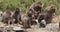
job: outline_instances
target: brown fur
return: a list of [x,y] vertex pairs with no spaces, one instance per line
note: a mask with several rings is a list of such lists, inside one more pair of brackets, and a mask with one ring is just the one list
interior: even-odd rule
[[21,21],[21,17],[20,10],[21,9],[17,8],[16,9],[13,15],[12,14],[13,19],[15,19],[14,23],[16,24],[20,22]]
[[[52,17],[54,12],[55,13],[55,9],[54,6],[50,6],[49,8],[46,8],[43,13],[40,14],[39,17],[38,17],[39,19],[38,20],[39,23],[42,20],[41,18],[44,18],[46,21],[47,25],[48,23],[51,23]],[[40,18],[41,17],[41,18]]]
[[3,15],[3,17],[2,22],[8,24],[8,23],[11,19],[11,12],[10,11],[6,11]]
[[[41,13],[43,11],[42,6],[43,8],[43,4],[40,2],[36,2],[32,4],[29,9],[30,9],[34,12],[33,13],[34,16],[36,20],[37,18],[40,12]],[[29,11],[29,10],[28,9],[28,11]]]

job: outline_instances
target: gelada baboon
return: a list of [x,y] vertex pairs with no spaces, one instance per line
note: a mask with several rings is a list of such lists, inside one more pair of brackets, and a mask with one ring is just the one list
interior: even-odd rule
[[47,24],[50,23],[51,23],[53,16],[54,12],[55,14],[56,7],[53,5],[51,5],[50,8],[46,8],[46,16],[47,14],[46,19]]
[[34,3],[28,7],[27,12],[27,14],[30,19],[31,25],[36,24],[37,24],[37,21],[36,23],[35,18],[36,20],[39,14],[43,9],[42,8],[43,6],[41,2],[36,2],[38,3]]
[[37,3],[34,3],[30,6],[30,10],[31,8],[35,17],[36,20],[39,14],[40,13],[43,11],[42,7],[43,9],[43,4],[40,2],[35,2]]
[[52,19],[53,12],[54,14],[55,12],[55,8],[53,7],[56,7],[52,5],[52,7],[51,5],[48,9],[47,7],[44,12],[40,14],[38,18],[38,22],[40,23],[42,19],[45,19],[46,23],[46,24],[51,23]]
[[16,20],[14,22],[15,24],[19,23],[20,20],[21,22],[21,17],[20,10],[21,9],[17,8],[16,9],[12,17],[14,17],[12,18]]
[[10,22],[11,16],[11,11],[7,10],[8,11],[4,12],[2,22],[8,24],[9,20]]
[[29,10],[27,13],[27,15],[30,19],[31,25],[37,24],[38,23],[34,20],[35,18],[35,17],[33,13],[33,11],[34,10],[30,9]]
[[27,29],[25,28],[30,28],[30,20],[28,16],[26,15],[28,14],[23,14],[21,17],[23,25],[23,28]]

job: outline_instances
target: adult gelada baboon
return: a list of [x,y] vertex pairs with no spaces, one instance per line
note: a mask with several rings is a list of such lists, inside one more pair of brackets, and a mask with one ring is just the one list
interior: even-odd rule
[[30,7],[30,9],[32,9],[36,20],[39,14],[40,13],[44,10],[43,9],[42,10],[43,6],[42,2],[35,2],[37,3],[33,3]]
[[45,9],[46,11],[46,16],[47,14],[46,19],[47,24],[50,23],[51,23],[53,16],[55,12],[56,8],[54,5],[49,6],[51,7]]
[[9,20],[10,22],[11,16],[11,11],[7,10],[8,11],[4,12],[2,22],[8,24]]
[[46,23],[46,24],[51,23],[53,17],[52,17],[55,12],[55,7],[56,6],[52,5],[48,8],[46,8],[44,12],[40,14],[38,18],[39,18],[38,21],[39,22],[41,22],[42,19],[45,19]]
[[15,24],[19,23],[20,20],[21,22],[21,18],[20,9],[17,7],[12,17],[14,17],[12,18],[16,20],[14,22]]
[[27,14],[30,19],[31,25],[36,24],[38,23],[34,20],[37,19],[38,16],[41,11],[42,13],[42,8],[43,6],[41,2],[36,2],[38,3],[34,3],[26,8],[29,8],[27,10]]

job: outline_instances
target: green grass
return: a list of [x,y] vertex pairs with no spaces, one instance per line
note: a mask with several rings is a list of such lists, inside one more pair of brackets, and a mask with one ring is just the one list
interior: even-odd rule
[[57,15],[59,15],[60,13],[60,0],[25,0],[24,3],[22,3],[20,2],[24,0],[19,1],[21,0],[0,0],[0,10],[2,11],[6,11],[6,9],[11,9],[9,10],[14,11],[15,7],[21,7],[23,13],[27,12],[26,11],[27,6],[33,3],[33,2],[37,2],[41,1],[44,5],[44,7],[51,6],[49,5],[53,4],[57,7],[56,14]]

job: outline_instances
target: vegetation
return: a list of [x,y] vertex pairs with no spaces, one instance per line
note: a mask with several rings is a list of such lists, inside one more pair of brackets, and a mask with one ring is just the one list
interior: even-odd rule
[[60,0],[0,0],[0,11],[6,11],[6,9],[11,9],[9,10],[14,11],[15,7],[21,7],[22,10],[20,10],[24,13],[25,13],[27,6],[33,3],[34,2],[42,1],[40,2],[44,3],[44,7],[48,6],[52,4],[56,5],[57,8],[56,13],[58,16],[60,13]]

